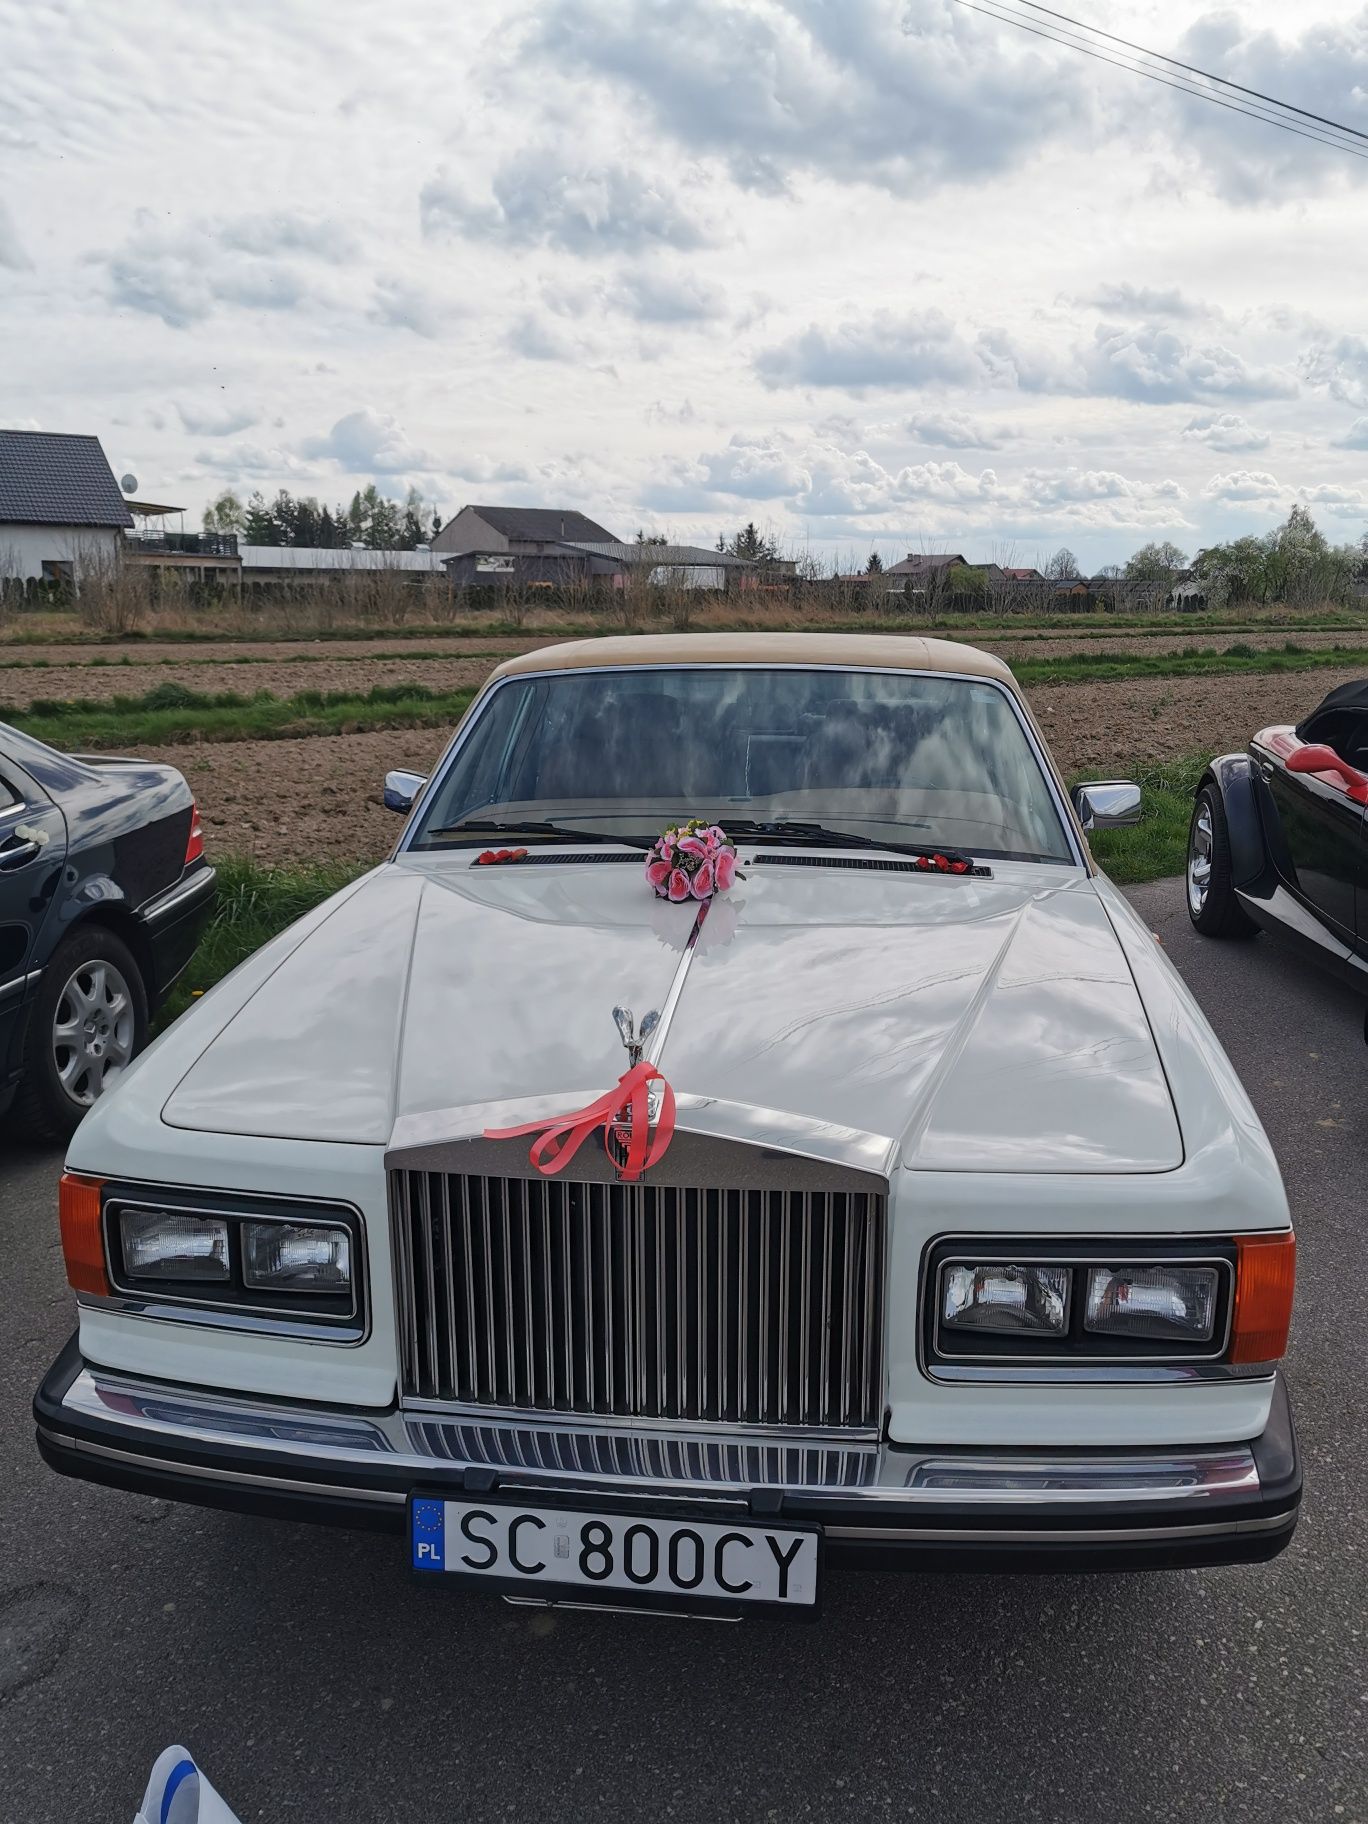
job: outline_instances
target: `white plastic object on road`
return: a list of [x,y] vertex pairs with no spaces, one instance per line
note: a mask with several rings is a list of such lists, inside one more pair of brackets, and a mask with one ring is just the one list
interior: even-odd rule
[[240,1824],[237,1818],[199,1770],[187,1750],[174,1744],[161,1754],[154,1765],[142,1805],[132,1824]]

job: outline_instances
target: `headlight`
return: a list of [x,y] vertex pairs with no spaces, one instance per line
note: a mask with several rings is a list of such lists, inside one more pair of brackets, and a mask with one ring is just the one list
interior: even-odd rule
[[[1257,1360],[1276,1359],[1277,1324],[1253,1318],[1253,1291],[1245,1296],[1244,1244],[1235,1238],[1075,1238],[977,1235],[941,1238],[929,1246],[924,1260],[921,1344],[923,1362],[932,1378],[1047,1379],[1078,1373],[1102,1380],[1110,1367],[1191,1370],[1204,1363],[1256,1358],[1233,1350],[1262,1350]],[[1247,1305],[1251,1314],[1246,1327],[1260,1339],[1242,1344],[1241,1316]],[[1263,1253],[1273,1255],[1290,1238],[1272,1238]],[[1289,1299],[1273,1300],[1283,1313]],[[1290,1267],[1282,1276],[1290,1288]]]
[[[184,1190],[90,1181],[78,1211],[71,1192],[63,1191],[72,1213],[63,1215],[64,1244],[79,1245],[78,1290],[116,1302],[132,1313],[227,1328],[252,1329],[350,1343],[366,1333],[365,1247],[361,1214],[351,1206],[264,1195]],[[108,1276],[89,1272],[86,1253],[103,1252]],[[92,1239],[81,1225],[91,1223],[91,1190],[99,1200]]]
[[284,1289],[320,1293],[348,1291],[351,1283],[351,1253],[349,1232],[341,1228],[278,1222],[247,1222],[242,1225],[243,1277],[245,1286],[264,1289]]
[[1186,1266],[1174,1264],[1138,1264],[1116,1268],[1092,1268],[1088,1270],[1084,1329],[1091,1334],[1208,1343],[1214,1336],[1220,1274],[1215,1266]]
[[942,1273],[941,1320],[944,1325],[990,1332],[1030,1332],[1046,1335],[1063,1335],[1067,1328],[1071,1273],[1063,1266],[1019,1266],[1008,1263],[968,1263],[948,1265]]
[[224,1218],[195,1216],[173,1210],[123,1211],[119,1221],[124,1267],[131,1277],[160,1280],[227,1283],[230,1278],[228,1224]]

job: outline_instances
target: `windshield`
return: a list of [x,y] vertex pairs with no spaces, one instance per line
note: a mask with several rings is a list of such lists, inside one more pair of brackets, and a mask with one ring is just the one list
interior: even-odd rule
[[530,674],[512,678],[492,691],[423,812],[410,846],[431,850],[462,841],[461,821],[556,822],[629,840],[650,842],[666,825],[687,817],[765,821],[802,820],[861,837],[952,848],[983,858],[1073,862],[1068,838],[1042,769],[1007,693],[988,682],[904,673],[708,666]]

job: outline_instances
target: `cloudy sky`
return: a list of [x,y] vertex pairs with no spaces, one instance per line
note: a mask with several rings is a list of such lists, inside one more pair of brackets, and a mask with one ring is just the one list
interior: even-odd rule
[[[1368,164],[1201,104],[943,0],[419,0],[384,9],[362,0],[0,0],[0,423],[98,433],[115,468],[194,514],[223,486],[345,497],[370,478],[397,495],[414,483],[448,512],[468,500],[581,507],[623,537],[643,526],[709,542],[749,518],[826,560],[949,548],[1028,564],[1066,542],[1090,570],[1160,536],[1186,548],[1270,525],[1302,498],[1336,540],[1368,529]],[[1237,13],[1179,0],[1053,0],[1060,10],[1368,131],[1368,8],[1359,0],[1242,0]]]

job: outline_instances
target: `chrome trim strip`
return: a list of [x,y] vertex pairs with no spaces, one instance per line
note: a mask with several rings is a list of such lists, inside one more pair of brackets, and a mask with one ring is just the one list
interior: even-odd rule
[[177,883],[160,896],[146,902],[137,909],[137,915],[147,924],[155,924],[186,902],[207,894],[212,888],[216,879],[216,871],[211,865],[200,869],[187,879]]
[[848,1448],[878,1444],[881,1433],[875,1428],[807,1426],[798,1423],[735,1425],[710,1420],[638,1418],[607,1413],[500,1407],[493,1405],[435,1401],[406,1396],[399,1403],[399,1412],[418,1418],[482,1426],[490,1425],[595,1435],[638,1435],[680,1442],[762,1446],[768,1444],[811,1449]]
[[[981,1545],[1100,1544],[1157,1543],[1199,1538],[1234,1537],[1274,1532],[1289,1527],[1296,1520],[1293,1512],[1206,1524],[1109,1529],[920,1528],[825,1525],[826,1539],[847,1543],[892,1544],[963,1543]],[[406,1491],[343,1486],[198,1465],[188,1465],[82,1441],[39,1427],[42,1439],[82,1455],[154,1470],[171,1469],[190,1480],[203,1480],[238,1487],[268,1489],[325,1498],[345,1498],[393,1508],[406,1505]]]
[[658,1066],[671,1024],[679,1004],[698,942],[712,901],[702,901],[700,905],[674,974],[656,1025],[642,1054],[645,1061]]
[[15,993],[23,991],[39,980],[42,974],[42,969],[31,971],[24,975],[16,977],[0,985],[0,1001]]
[[[1016,693],[996,678],[927,668],[756,661],[741,662],[717,661],[645,665],[589,666],[510,674],[482,690],[471,702],[431,774],[423,799],[432,797],[445,780],[457,756],[497,691],[532,677],[613,675],[628,672],[719,670],[798,670],[938,679],[990,686],[1005,696],[1041,773],[1075,858],[1073,865],[1089,876],[1095,871],[1082,845],[1076,811],[1062,789],[1044,743]],[[412,814],[392,853],[392,859],[406,853],[429,855],[443,851],[415,848],[413,839],[421,819]],[[1055,861],[1023,864],[1056,868],[1071,864]]]
[[[62,1408],[73,1420],[102,1421],[128,1433],[128,1444],[75,1444],[117,1459],[168,1463],[140,1454],[162,1442],[183,1450],[199,1445],[237,1445],[246,1460],[265,1454],[343,1470],[380,1469],[419,1482],[440,1470],[495,1466],[511,1487],[552,1490],[600,1489],[656,1502],[687,1497],[737,1501],[757,1487],[779,1487],[819,1509],[901,1505],[909,1508],[1087,1506],[1133,1502],[1204,1506],[1213,1500],[1258,1496],[1261,1480],[1247,1445],[1146,1454],[928,1452],[883,1444],[825,1449],[820,1445],[771,1446],[739,1434],[709,1441],[639,1426],[636,1441],[600,1434],[604,1452],[570,1450],[574,1463],[548,1463],[537,1439],[569,1441],[568,1427],[542,1422],[408,1421],[395,1412],[369,1416],[188,1391],[83,1367],[63,1397]],[[849,1471],[861,1465],[864,1480],[815,1483],[794,1472],[804,1461],[834,1458]],[[205,1469],[206,1475],[289,1487],[270,1474]],[[689,1473],[668,1476],[651,1470],[675,1446]],[[763,1471],[776,1454],[791,1472],[778,1480]],[[479,1439],[479,1455],[454,1448],[463,1437]],[[70,1446],[72,1439],[46,1425],[43,1434]]]
[[1228,1537],[1276,1531],[1295,1523],[1295,1512],[1208,1524],[1110,1529],[952,1529],[828,1526],[823,1529],[828,1540],[871,1543],[970,1542],[977,1544],[1115,1544],[1177,1541],[1186,1539]]
[[174,1469],[176,1473],[193,1480],[207,1480],[236,1486],[269,1488],[286,1492],[358,1499],[380,1505],[404,1505],[408,1496],[402,1491],[345,1486],[277,1477],[273,1475],[235,1470],[223,1470],[205,1465],[188,1465],[63,1436],[40,1427],[40,1435],[49,1441],[86,1455],[152,1469]]

